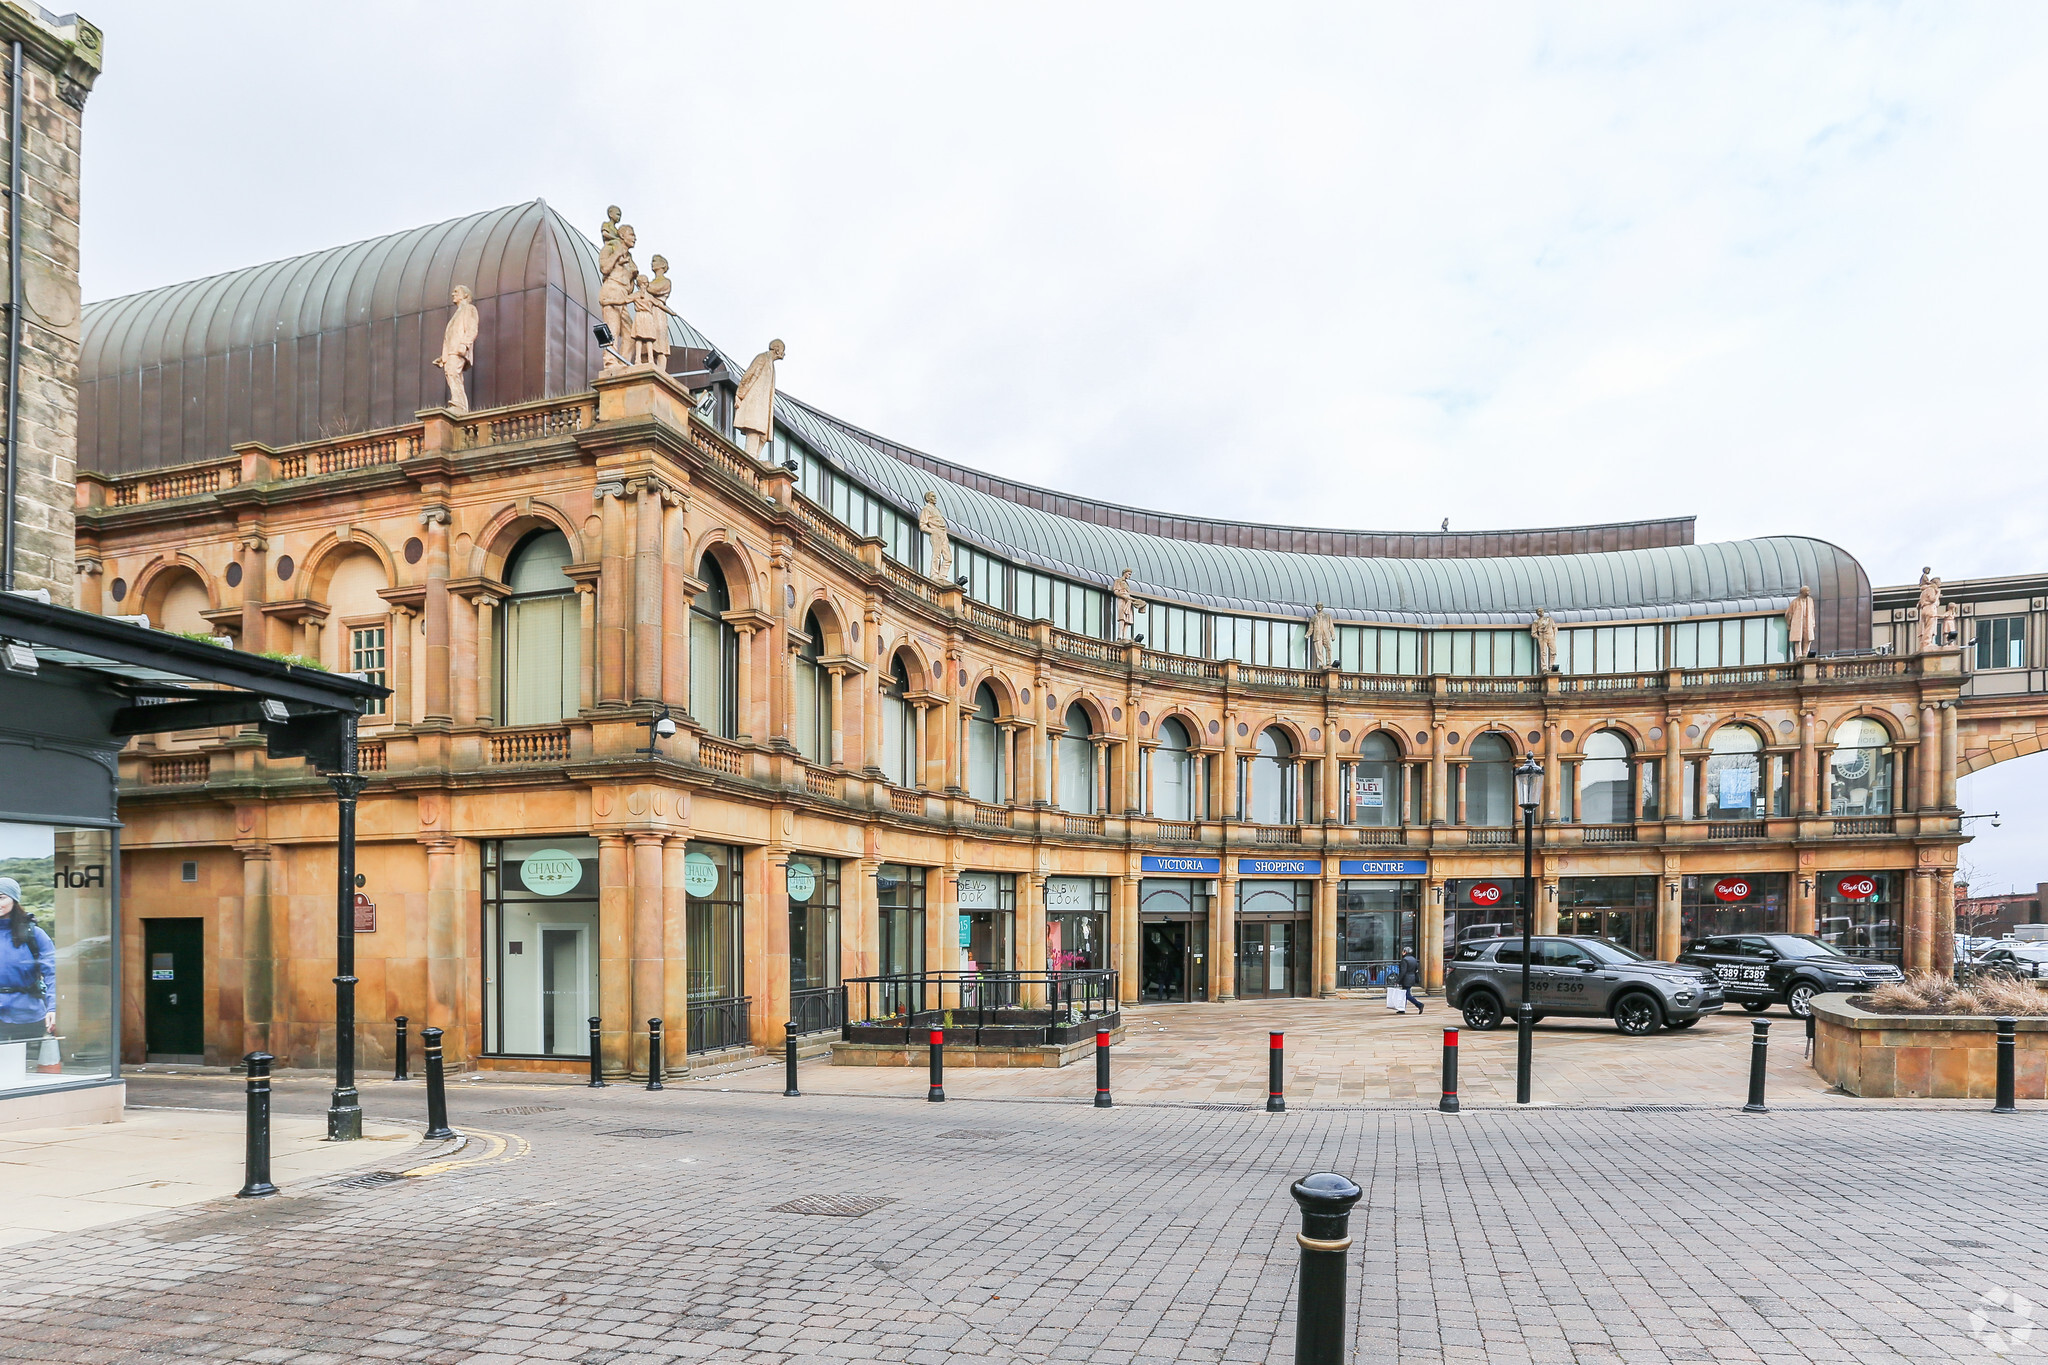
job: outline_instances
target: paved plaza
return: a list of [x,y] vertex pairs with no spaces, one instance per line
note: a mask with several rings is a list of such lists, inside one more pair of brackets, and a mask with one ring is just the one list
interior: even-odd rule
[[[1353,1220],[1352,1329],[1358,1362],[1872,1362],[1994,1359],[1972,1336],[1971,1311],[1988,1290],[2048,1301],[2048,1205],[2013,1193],[2048,1150],[2048,1111],[1995,1118],[1984,1104],[1889,1105],[1786,1089],[1771,1115],[1740,1114],[1739,1075],[1747,1022],[1644,1040],[1576,1028],[1541,1040],[1552,1072],[1597,1080],[1598,1092],[1521,1110],[1489,1102],[1438,1115],[1413,1062],[1431,1037],[1413,1018],[1364,1020],[1347,1064],[1337,1005],[1134,1012],[1129,1097],[1109,1112],[1088,1105],[1088,1067],[1038,1075],[960,1072],[945,1106],[922,1100],[921,1074],[805,1065],[803,1099],[781,1098],[779,1073],[732,1072],[652,1093],[635,1086],[465,1080],[450,1091],[465,1147],[376,1143],[365,1175],[308,1177],[270,1201],[201,1203],[0,1251],[0,1359],[499,1362],[834,1361],[1290,1361],[1296,1177],[1320,1168],[1350,1174],[1367,1192]],[[1283,1116],[1262,1113],[1231,1071],[1263,1050],[1228,1041],[1271,1011],[1295,1025],[1305,1067],[1328,1067]],[[232,1108],[240,1089],[234,1077],[143,1077],[131,1081],[135,1104]],[[1617,1080],[1660,1059],[1701,1081],[1683,1102],[1663,1088],[1628,1104]],[[373,1120],[418,1123],[422,1087],[372,1081],[364,1105]],[[1146,1021],[1209,1038],[1189,1064],[1142,1059]],[[281,1115],[317,1115],[326,1095],[315,1077],[285,1077],[277,1092]],[[1505,1033],[1470,1053],[1492,1069]]]

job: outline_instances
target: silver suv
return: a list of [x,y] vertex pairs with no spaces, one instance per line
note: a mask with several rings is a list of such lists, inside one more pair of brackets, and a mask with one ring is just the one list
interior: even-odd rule
[[[1722,1010],[1726,1000],[1718,978],[1697,968],[1646,959],[1626,948],[1597,938],[1536,937],[1531,944],[1531,999],[1537,1020],[1549,1015],[1613,1018],[1622,1033],[1647,1036],[1665,1027],[1688,1028],[1704,1015]],[[1452,1006],[1462,1011],[1466,1025],[1479,1031],[1497,1027],[1521,1005],[1522,943],[1519,937],[1460,944],[1447,970],[1446,995]]]

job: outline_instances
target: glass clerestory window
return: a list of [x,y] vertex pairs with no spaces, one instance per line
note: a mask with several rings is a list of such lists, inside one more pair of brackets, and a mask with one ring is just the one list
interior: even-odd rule
[[2026,667],[2025,628],[2027,618],[2023,615],[1978,617],[1976,626],[1974,667],[1979,670]]

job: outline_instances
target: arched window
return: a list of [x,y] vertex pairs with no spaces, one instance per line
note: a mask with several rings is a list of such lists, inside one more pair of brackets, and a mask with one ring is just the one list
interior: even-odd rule
[[214,627],[201,615],[212,606],[206,588],[196,573],[181,567],[163,571],[151,586],[144,612],[158,629],[186,634],[214,635]]
[[1403,802],[1402,783],[1403,770],[1399,749],[1393,738],[1382,731],[1366,735],[1361,744],[1359,761],[1354,765],[1350,801],[1352,823],[1368,826],[1399,826],[1402,821]]
[[502,715],[506,725],[545,724],[576,714],[580,704],[580,618],[574,586],[563,570],[574,560],[570,545],[561,531],[541,530],[526,537],[509,557],[504,576],[509,592],[502,608]]
[[1248,819],[1256,823],[1276,825],[1294,823],[1294,751],[1286,734],[1277,728],[1268,728],[1257,736],[1255,755],[1247,765],[1248,783],[1245,804]]
[[1870,718],[1853,718],[1838,725],[1831,736],[1835,747],[1829,762],[1829,813],[1839,816],[1886,815],[1892,813],[1893,753],[1891,736],[1882,724]]
[[898,787],[913,788],[919,787],[917,717],[916,708],[905,699],[911,690],[908,675],[899,657],[893,662],[890,674],[881,685],[882,737],[882,767],[891,782]]
[[1194,807],[1193,756],[1189,734],[1179,720],[1167,719],[1160,727],[1158,744],[1153,753],[1153,812],[1160,819],[1185,822],[1195,820]]
[[1477,737],[1471,742],[1464,780],[1464,824],[1478,826],[1511,826],[1515,821],[1513,782],[1514,750],[1508,740],[1497,734],[1487,733]]
[[800,753],[812,763],[822,766],[831,763],[832,751],[831,737],[836,719],[832,711],[830,674],[820,665],[822,629],[814,613],[805,618],[804,630],[807,640],[793,660],[795,700],[793,723],[795,744]]
[[1717,730],[1710,739],[1706,773],[1706,819],[1749,820],[1762,818],[1764,814],[1762,787],[1762,739],[1754,729],[1743,725],[1729,725]]
[[713,556],[705,555],[698,568],[697,578],[706,585],[692,602],[690,620],[691,649],[690,714],[712,735],[731,739],[738,734],[738,700],[737,693],[738,647],[737,632],[722,618],[732,607],[725,576]]
[[991,804],[1002,804],[1006,788],[1006,758],[1003,732],[997,725],[1000,715],[993,689],[984,683],[976,692],[974,708],[968,717],[968,793],[976,800]]
[[1582,760],[1578,763],[1577,798],[1578,817],[1582,822],[1596,824],[1626,824],[1632,822],[1631,747],[1626,737],[1616,731],[1600,731],[1586,738]]
[[1093,732],[1086,711],[1078,705],[1071,705],[1064,716],[1065,734],[1058,741],[1059,806],[1066,811],[1086,814],[1095,812],[1097,791],[1096,749],[1090,738]]

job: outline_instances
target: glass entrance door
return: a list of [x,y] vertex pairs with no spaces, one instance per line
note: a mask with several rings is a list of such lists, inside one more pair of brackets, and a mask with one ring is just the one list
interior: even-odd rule
[[1301,994],[1308,943],[1308,920],[1240,921],[1238,939],[1237,993],[1240,999],[1285,997]]
[[542,1024],[542,1051],[549,1054],[568,1051],[581,1039],[587,1051],[587,1020],[593,1012],[589,996],[588,927],[580,924],[543,924],[539,926],[540,971],[538,1011]]
[[1189,924],[1185,921],[1156,921],[1143,924],[1141,935],[1141,999],[1165,1002],[1184,1002],[1190,999]]

